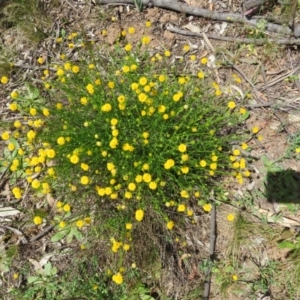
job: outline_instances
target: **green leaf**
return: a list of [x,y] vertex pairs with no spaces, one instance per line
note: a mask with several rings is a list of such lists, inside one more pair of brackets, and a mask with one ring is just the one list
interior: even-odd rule
[[41,277],[35,276],[29,276],[27,279],[28,283],[30,284],[35,282],[41,279],[39,278]]
[[44,269],[44,275],[47,276],[51,276],[52,271],[51,273],[52,267],[50,262],[49,262],[45,264]]
[[63,230],[58,232],[51,237],[51,242],[57,242],[63,238],[69,233],[69,229],[65,230]]
[[76,238],[78,241],[82,240],[82,233],[76,228],[74,228],[73,233]]
[[68,235],[67,236],[66,241],[67,239],[67,243],[71,243],[74,235],[74,228],[71,228],[71,229]]
[[249,118],[250,114],[247,110],[242,116],[241,114],[240,120],[243,121],[244,121]]
[[262,157],[261,158],[263,163],[266,168],[268,168],[274,163],[270,161],[266,155],[262,155]]
[[295,244],[289,241],[282,241],[284,242],[280,242],[277,246],[281,249],[293,249],[295,248]]

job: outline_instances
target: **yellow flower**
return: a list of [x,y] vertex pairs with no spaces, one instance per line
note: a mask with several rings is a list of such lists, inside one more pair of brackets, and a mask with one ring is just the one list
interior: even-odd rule
[[183,50],[185,52],[189,51],[190,50],[190,46],[188,45],[184,45]]
[[166,229],[172,230],[174,226],[174,222],[173,221],[169,221],[166,226],[168,228]]
[[56,73],[56,75],[60,77],[64,75],[64,70],[60,68],[59,68]]
[[40,216],[35,216],[33,220],[34,224],[38,225],[42,224],[43,220]]
[[79,158],[78,155],[74,154],[70,157],[70,162],[74,164],[77,164],[79,162]]
[[238,156],[240,155],[240,150],[238,149],[234,149],[233,151],[233,155]]
[[138,95],[138,97],[139,101],[143,103],[144,102],[146,101],[148,97],[147,96],[145,93],[142,93]]
[[84,225],[84,221],[82,220],[78,220],[76,221],[76,225],[80,230]]
[[220,96],[222,93],[222,91],[218,89],[215,91],[215,95],[218,96]]
[[236,105],[234,101],[230,101],[229,103],[228,101],[228,107],[229,109],[233,109],[237,106]]
[[234,221],[235,217],[233,213],[232,215],[231,213],[227,215],[227,220],[230,222]]
[[64,228],[66,226],[66,222],[64,221],[60,221],[59,226],[60,228]]
[[2,139],[6,141],[7,140],[11,137],[10,136],[9,132],[5,131],[7,132],[3,132],[1,136]]
[[187,154],[183,154],[181,157],[182,161],[187,161],[189,159],[189,155]]
[[183,204],[180,204],[177,209],[178,212],[184,212],[186,208],[187,207]]
[[258,134],[257,139],[258,141],[262,141],[263,140],[263,136],[259,135]]
[[146,21],[145,25],[147,28],[151,27],[152,24],[151,21]]
[[82,176],[80,180],[81,184],[85,185],[89,184],[90,180],[88,176]]
[[56,203],[56,207],[59,208],[61,208],[63,206],[63,202],[59,201]]
[[232,278],[233,281],[237,281],[238,280],[238,276],[237,275],[233,275]]
[[79,68],[79,67],[75,65],[75,66],[72,67],[72,72],[76,74],[78,73],[80,69]]
[[200,60],[202,65],[203,63],[204,65],[207,64],[208,61],[206,57],[205,57]]
[[52,159],[53,158],[56,156],[56,153],[54,149],[47,149],[46,152],[47,157]]
[[297,147],[295,150],[296,153],[300,153],[300,147]]
[[205,167],[207,164],[205,160],[201,160],[199,163],[201,167]]
[[198,75],[197,73],[198,78],[203,79],[205,76],[204,72],[200,71],[199,70]]
[[145,35],[142,39],[142,44],[146,45],[150,43],[150,37],[146,36]]
[[186,151],[186,147],[187,148],[185,144],[181,144],[178,146],[178,150],[182,153]]
[[40,187],[40,181],[38,179],[34,179],[31,183],[32,188],[37,189]]
[[136,64],[132,64],[130,67],[130,70],[133,71],[137,70],[137,65]]
[[248,146],[247,143],[242,143],[241,146],[242,149],[245,150],[249,147]]
[[135,191],[136,189],[136,184],[131,182],[131,183],[128,184],[128,189],[131,191]]
[[186,190],[182,190],[180,193],[181,197],[185,198],[189,198],[189,194]]
[[168,159],[164,164],[164,168],[167,169],[169,169],[175,165],[175,161],[172,159]]
[[111,104],[107,103],[103,105],[102,104],[101,111],[106,112],[108,112],[112,110],[112,108]]
[[132,228],[132,223],[126,223],[125,227],[126,227],[127,230],[131,230]]
[[111,81],[109,83],[108,81],[108,86],[111,90],[112,89],[115,87],[115,83]]
[[135,180],[138,184],[139,183],[143,181],[143,176],[139,175],[138,174],[135,178]]
[[124,250],[127,251],[130,249],[130,245],[128,244],[124,244],[123,247]]
[[14,99],[18,98],[19,95],[17,91],[13,91],[13,93],[12,91],[10,95],[12,99]]
[[[91,84],[87,84],[86,89],[88,92],[88,93],[92,95],[93,93],[94,95],[94,86]],[[81,98],[81,99],[85,98],[86,99],[88,98],[85,97]]]
[[171,56],[171,52],[167,50],[164,52],[164,54],[166,57],[170,57]]
[[43,57],[39,57],[37,60],[39,64],[43,64],[45,60]]
[[133,27],[129,27],[128,30],[129,35],[130,34],[134,34],[135,32],[135,28]]
[[153,190],[155,190],[157,187],[157,183],[153,181],[149,183],[149,188]]
[[15,198],[18,199],[20,199],[22,196],[22,191],[19,187],[15,187],[12,189],[12,193],[13,193]]
[[117,284],[118,284],[118,285],[123,283],[123,277],[121,273],[119,271],[118,273],[112,276],[112,280]]
[[260,129],[256,126],[252,128],[252,131],[255,135],[259,130]]
[[183,174],[187,174],[189,171],[189,167],[185,166],[182,166],[181,169],[181,171]]
[[148,173],[144,173],[143,176],[143,181],[147,183],[150,183],[152,179],[152,176]]
[[64,64],[64,69],[67,70],[71,70],[72,67],[70,63],[68,62]]
[[135,216],[136,220],[138,221],[142,221],[142,220],[144,217],[144,211],[141,209],[137,210],[136,209]]
[[131,69],[127,66],[123,66],[122,69],[122,70],[124,73],[128,73],[130,70]]
[[59,137],[57,140],[57,144],[60,145],[64,145],[65,143],[65,138],[63,137]]
[[1,83],[3,84],[7,84],[9,80],[7,76],[2,76],[1,79]]
[[128,44],[124,47],[125,51],[129,52],[130,50],[131,52],[132,46],[131,44]]
[[205,212],[210,212],[212,207],[211,204],[207,203],[208,204],[204,204],[202,207]]
[[131,199],[132,197],[132,193],[128,191],[126,191],[124,197],[127,199]]
[[19,274],[18,273],[14,273],[13,275],[13,279],[17,280],[19,278]]
[[69,212],[71,209],[71,208],[69,204],[65,204],[63,207],[63,209],[65,212]]
[[247,111],[246,110],[245,108],[240,108],[240,114],[244,115]]
[[7,148],[9,149],[7,150],[13,151],[15,149],[15,145],[13,143],[9,143]]

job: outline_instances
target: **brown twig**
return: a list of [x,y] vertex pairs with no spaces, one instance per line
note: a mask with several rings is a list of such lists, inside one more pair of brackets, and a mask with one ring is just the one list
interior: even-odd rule
[[[215,204],[212,204],[211,216],[210,223],[210,263],[212,263],[214,258],[215,249],[216,239],[216,209]],[[203,300],[208,300],[209,298],[210,291],[211,273],[211,264],[210,264],[207,269],[205,276],[206,276],[204,286]]]
[[[256,27],[260,24],[259,20],[249,20],[244,16],[240,14],[217,12],[206,9],[203,9],[198,7],[190,6],[184,3],[178,1],[162,0],[141,0],[144,6],[153,6],[162,8],[183,13],[190,15],[202,17],[219,21],[227,22],[231,22],[241,23]],[[267,31],[275,32],[280,33],[287,35],[292,34],[292,30],[285,26],[271,23],[267,23],[265,27]],[[134,0],[96,0],[96,4],[107,4],[120,3],[134,4]]]
[[[215,35],[210,34],[206,34],[207,38],[213,39],[230,42],[249,44],[261,45],[268,44],[289,45],[300,45],[300,39],[291,39],[287,38],[279,39],[270,39],[262,38],[256,39],[244,38],[226,37]],[[188,36],[201,37],[202,37],[202,33],[198,33],[192,32],[189,31],[176,28],[170,25],[168,25],[166,29],[170,31],[171,32],[180,34]]]
[[43,231],[38,234],[30,239],[29,242],[30,243],[39,239],[49,233],[55,226],[56,225],[52,225],[47,227],[43,230]]

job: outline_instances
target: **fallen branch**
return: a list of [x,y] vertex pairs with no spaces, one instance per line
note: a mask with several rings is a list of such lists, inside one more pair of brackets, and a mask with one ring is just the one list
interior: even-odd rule
[[[246,24],[256,27],[260,24],[260,21],[255,19],[251,20],[240,14],[228,13],[223,13],[216,12],[206,9],[190,6],[184,3],[178,1],[162,0],[140,0],[144,5],[149,7],[153,6],[188,14],[189,15],[197,16],[225,22],[234,22]],[[271,23],[267,23],[265,26],[266,30],[279,33],[286,35],[289,35],[293,33],[291,29],[285,26]],[[129,4],[134,4],[134,0],[96,0],[96,3],[101,5],[106,4],[122,3]],[[298,32],[295,27],[295,33]],[[294,36],[300,36],[300,32],[299,35]]]
[[[288,45],[300,45],[300,39],[285,38],[281,39],[270,39],[262,38],[256,39],[244,38],[226,37],[215,35],[210,34],[206,34],[207,38],[213,39],[230,42],[249,44],[262,45],[269,43],[269,44]],[[189,32],[191,31],[184,30],[168,25],[166,29],[170,31],[171,32],[180,34],[188,36],[201,37],[203,37],[201,33]]]
[[[210,224],[210,263],[212,263],[214,259],[215,250],[216,238],[216,206],[213,202],[212,206]],[[207,269],[205,276],[206,278],[205,277],[204,287],[203,300],[208,300],[209,298],[210,291],[211,275],[211,264],[210,264]]]

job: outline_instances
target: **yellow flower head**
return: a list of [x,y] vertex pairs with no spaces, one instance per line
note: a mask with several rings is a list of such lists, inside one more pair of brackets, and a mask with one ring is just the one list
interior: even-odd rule
[[203,63],[204,65],[207,64],[208,61],[206,57],[205,57],[200,60],[202,65]]
[[189,194],[186,190],[182,190],[180,193],[181,197],[185,198],[189,198]]
[[33,221],[35,225],[39,225],[42,224],[43,220],[40,216],[35,216],[33,220]]
[[135,216],[136,220],[138,221],[142,221],[142,220],[144,217],[144,211],[141,209],[137,210],[136,209]]
[[166,229],[172,230],[174,226],[174,222],[173,221],[169,221],[166,226],[168,228]]
[[186,206],[184,204],[180,204],[177,208],[177,211],[180,212],[184,212],[186,210]]
[[228,101],[228,107],[229,109],[233,109],[237,106],[236,105],[234,101],[230,101],[229,103]]
[[112,280],[117,284],[119,285],[123,283],[123,277],[121,273],[119,271],[118,273],[112,276]]
[[129,27],[128,30],[129,35],[130,34],[134,34],[135,32],[135,28],[133,27]]
[[167,169],[169,169],[175,165],[175,161],[172,159],[168,159],[164,164],[164,168]]
[[181,144],[178,146],[178,150],[182,153],[185,152],[187,148],[185,144]]
[[231,213],[227,215],[227,220],[230,222],[234,221],[235,217],[233,213],[232,215]]
[[207,203],[208,204],[204,204],[202,207],[205,212],[210,212],[212,207],[211,204]]

